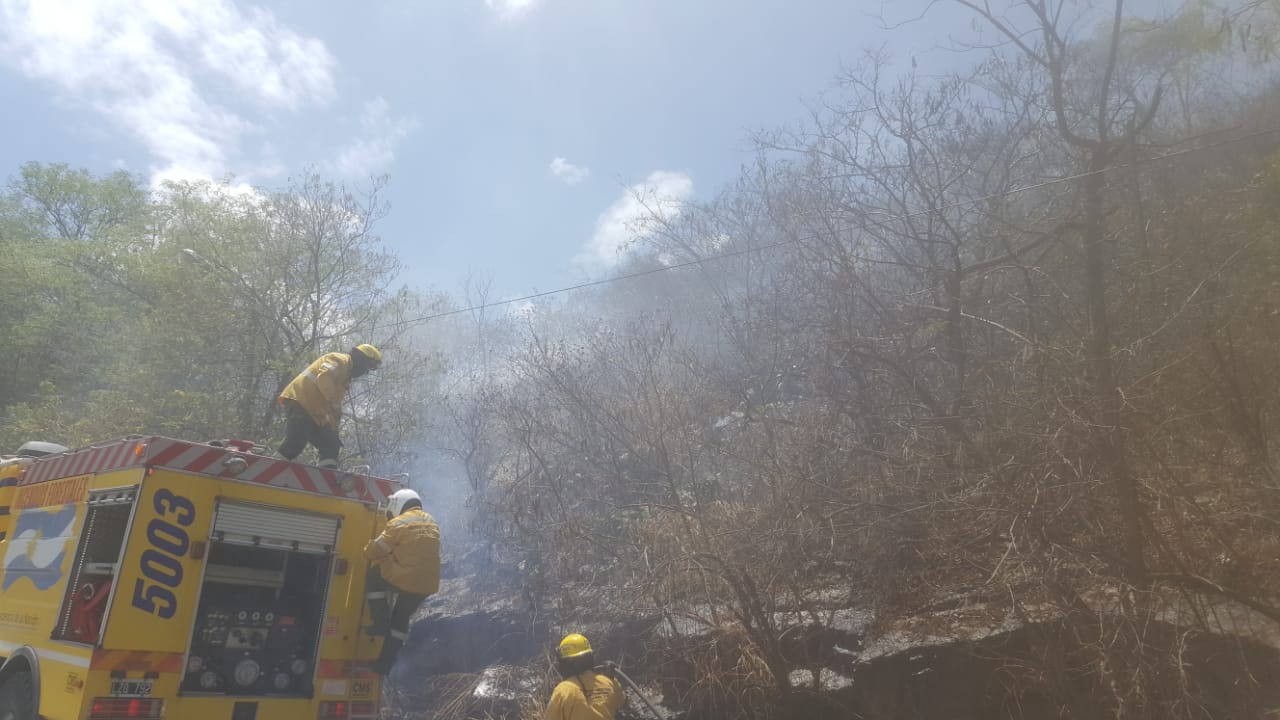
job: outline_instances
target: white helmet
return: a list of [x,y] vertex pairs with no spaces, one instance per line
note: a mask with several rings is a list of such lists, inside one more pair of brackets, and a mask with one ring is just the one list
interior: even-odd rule
[[405,488],[397,491],[391,495],[388,499],[387,515],[389,519],[400,515],[405,509],[407,505],[413,503],[422,508],[422,501],[420,495],[412,489]]

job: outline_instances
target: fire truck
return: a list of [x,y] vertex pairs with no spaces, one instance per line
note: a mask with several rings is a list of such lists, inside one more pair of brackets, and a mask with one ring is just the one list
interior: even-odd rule
[[363,546],[383,528],[385,501],[400,485],[384,478],[319,468],[258,454],[249,441],[192,442],[161,437],[130,437],[74,450],[45,443],[30,443],[0,462],[0,720],[103,720],[168,717],[183,720],[355,720],[379,716],[379,677],[363,668],[381,650],[381,639],[368,634]]

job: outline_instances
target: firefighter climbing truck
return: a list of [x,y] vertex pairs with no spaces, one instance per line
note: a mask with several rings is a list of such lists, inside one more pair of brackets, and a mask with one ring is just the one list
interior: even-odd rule
[[390,480],[314,467],[255,454],[249,442],[197,443],[158,437],[132,437],[75,450],[29,442],[17,455],[0,460],[0,709],[0,720],[103,720],[164,717],[185,720],[351,720],[378,717],[379,678],[362,667],[379,653],[381,640],[366,633],[364,544],[381,530],[383,502],[399,487]]

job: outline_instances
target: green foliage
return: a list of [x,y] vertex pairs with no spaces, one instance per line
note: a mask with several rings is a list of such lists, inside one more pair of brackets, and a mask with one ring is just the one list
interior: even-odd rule
[[1132,43],[1131,48],[1138,62],[1158,61],[1172,51],[1190,55],[1220,52],[1230,46],[1230,36],[1225,26],[1213,21],[1221,12],[1211,0],[1196,0],[1183,5],[1179,13],[1165,21],[1157,21],[1144,18],[1128,18],[1125,29]]
[[[390,352],[396,373],[432,372],[431,361],[398,344],[398,334],[412,323],[386,324],[418,309],[415,295],[391,288],[399,265],[384,249],[372,227],[385,210],[377,199],[378,182],[363,197],[311,174],[281,191],[245,190],[214,182],[169,183],[153,194],[123,172],[100,177],[60,165],[25,165],[0,200],[0,253],[8,281],[0,286],[0,349],[13,371],[0,379],[0,447],[11,448],[34,437],[75,445],[133,433],[158,433],[194,439],[237,436],[266,441],[281,435],[276,396],[285,383],[318,354],[372,341]],[[348,439],[349,452],[374,460],[396,457],[406,431],[413,428],[418,396],[391,403],[392,384],[359,383],[378,389],[350,408],[353,417],[381,414],[350,425],[382,428],[375,437]]]
[[1228,0],[1193,0],[1182,5],[1178,12],[1166,21],[1130,20],[1130,27],[1139,31],[1138,42],[1147,49],[1159,46],[1181,48],[1184,52],[1214,54],[1240,52],[1256,63],[1275,59],[1280,48],[1277,36],[1280,31],[1280,0],[1248,0],[1244,2],[1232,2]]

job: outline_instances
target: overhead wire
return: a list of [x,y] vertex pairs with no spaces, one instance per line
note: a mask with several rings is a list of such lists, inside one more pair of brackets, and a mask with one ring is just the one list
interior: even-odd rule
[[[681,262],[608,277],[492,302],[482,303],[377,325],[375,329],[398,327],[509,305],[530,302],[547,297],[639,278],[656,274],[729,259],[752,253],[769,251],[777,248],[820,238],[833,232],[843,232],[861,229],[864,225],[846,225],[824,231],[795,236],[779,241],[706,256]],[[873,215],[892,220],[906,220],[941,212],[970,207],[992,200],[1073,181],[1125,168],[1160,162],[1194,153],[1256,139],[1280,131],[1280,127],[1273,127],[1248,134],[1116,165],[1101,169],[1076,173],[932,208],[900,214],[883,211],[866,211],[864,215]]]

